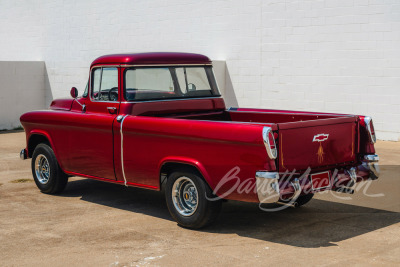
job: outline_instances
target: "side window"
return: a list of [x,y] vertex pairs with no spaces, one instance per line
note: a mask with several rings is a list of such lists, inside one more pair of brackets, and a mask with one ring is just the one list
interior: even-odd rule
[[99,95],[100,89],[100,83],[102,71],[102,68],[96,68],[98,69],[94,69],[92,73],[92,96],[94,100],[100,100],[100,93]]
[[101,101],[118,101],[118,68],[97,68],[92,71],[92,96],[94,100]]

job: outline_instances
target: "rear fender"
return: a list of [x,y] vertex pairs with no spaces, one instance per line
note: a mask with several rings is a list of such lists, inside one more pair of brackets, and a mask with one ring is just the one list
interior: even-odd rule
[[[158,167],[159,173],[161,176],[161,171],[163,166],[168,163],[174,163],[186,165],[189,165],[196,168],[203,177],[206,182],[210,187],[213,191],[214,187],[214,183],[213,185],[211,178],[202,163],[195,159],[186,157],[175,157],[171,156],[173,157],[167,157],[161,160]],[[160,183],[160,187],[161,189],[161,185]]]

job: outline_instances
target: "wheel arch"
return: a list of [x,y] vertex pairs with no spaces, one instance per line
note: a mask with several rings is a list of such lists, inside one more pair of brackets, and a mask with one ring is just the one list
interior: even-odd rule
[[27,145],[28,153],[28,157],[30,157],[31,158],[35,149],[39,144],[44,143],[48,145],[53,148],[53,147],[50,136],[47,133],[39,131],[32,131],[29,136]]
[[38,130],[31,130],[29,134],[27,145],[28,153],[28,157],[31,158],[37,145],[41,144],[42,143],[46,144],[50,146],[54,153],[58,163],[61,169],[65,172],[65,170],[59,159],[57,151],[55,146],[51,137],[46,131]]
[[175,157],[170,157],[162,160],[159,165],[159,187],[162,191],[164,184],[167,179],[168,175],[174,171],[181,170],[194,172],[202,178],[211,189],[213,189],[213,184],[211,183],[211,179],[208,173],[202,164],[198,161],[194,159],[189,158]]

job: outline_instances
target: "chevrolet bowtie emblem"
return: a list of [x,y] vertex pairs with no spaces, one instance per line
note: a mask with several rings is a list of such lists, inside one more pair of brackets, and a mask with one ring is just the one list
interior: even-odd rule
[[329,134],[318,134],[313,137],[313,142],[319,142],[320,145],[319,146],[317,153],[316,153],[318,157],[318,163],[321,164],[324,160],[324,154],[325,154],[322,146],[322,142],[327,140],[329,136]]
[[329,136],[329,134],[318,134],[313,137],[313,142],[321,142],[327,140]]

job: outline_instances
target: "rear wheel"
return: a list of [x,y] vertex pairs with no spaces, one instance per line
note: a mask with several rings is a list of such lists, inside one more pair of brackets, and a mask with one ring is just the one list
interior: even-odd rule
[[32,158],[31,167],[34,180],[37,186],[41,192],[49,194],[55,194],[61,192],[65,187],[68,181],[68,177],[60,168],[54,153],[51,147],[46,144],[39,144],[35,149]]
[[212,197],[212,191],[202,178],[195,174],[190,172],[175,172],[170,175],[169,176],[166,184],[165,193],[167,205],[171,215],[181,226],[193,229],[198,229],[209,225],[215,221],[221,208],[222,200],[211,201],[206,198],[208,197]]

